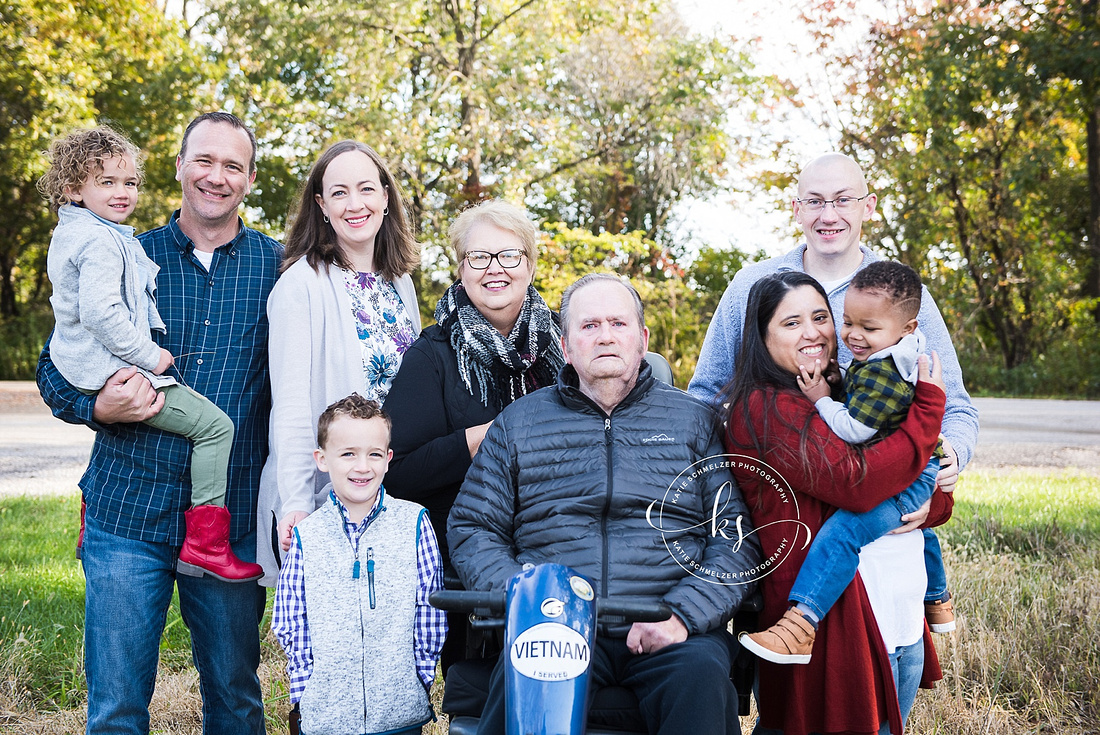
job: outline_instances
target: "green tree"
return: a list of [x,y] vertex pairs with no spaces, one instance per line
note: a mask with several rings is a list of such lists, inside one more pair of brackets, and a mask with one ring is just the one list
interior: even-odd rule
[[[897,21],[876,23],[866,43],[836,63],[835,78],[847,81],[841,101],[846,112],[842,144],[865,163],[880,197],[882,222],[869,231],[869,240],[883,251],[920,269],[955,331],[959,351],[998,351],[1003,368],[1012,369],[1034,360],[1054,336],[1065,336],[1074,304],[1082,298],[1083,275],[1087,262],[1083,125],[1074,113],[1072,84],[1045,79],[1020,51],[1019,39],[1027,30],[1028,17],[1019,4],[981,0],[940,0],[928,6],[906,1],[895,6]],[[823,38],[837,30],[824,26]]]
[[704,246],[699,251],[688,270],[690,283],[701,299],[699,306],[701,319],[708,324],[724,292],[738,271],[748,263],[762,260],[767,257],[766,251],[761,250],[751,257],[737,249],[719,248]]
[[1086,229],[1088,249],[1082,282],[1082,295],[1093,300],[1092,309],[1095,321],[1100,324],[1100,62],[1100,0],[1060,0],[1056,2],[1027,0],[1016,3],[985,1],[992,12],[1016,15],[1015,22],[1005,23],[1004,34],[1040,81],[1063,90],[1067,115],[1084,122],[1085,137],[1088,208]]
[[627,17],[630,22],[585,33],[576,45],[556,60],[554,82],[546,91],[547,125],[563,143],[552,164],[525,182],[525,194],[545,218],[600,233],[642,231],[648,237],[670,245],[666,224],[675,204],[688,196],[700,196],[714,190],[725,173],[730,151],[726,112],[743,96],[752,96],[760,82],[746,73],[748,61],[725,42],[691,36],[677,16],[667,13]]
[[683,388],[694,371],[699,349],[709,321],[703,313],[705,297],[694,289],[671,253],[640,231],[595,234],[584,228],[572,228],[558,222],[547,227],[534,284],[552,308],[557,309],[565,289],[578,278],[592,272],[613,272],[629,278],[641,297],[646,309],[646,323],[650,331],[650,350],[660,353],[669,360],[679,385]]
[[180,123],[193,109],[193,94],[206,74],[178,28],[149,0],[74,0],[59,3],[48,0],[13,0],[0,6],[0,118],[6,122],[0,130],[0,316],[16,316],[22,301],[45,296],[45,252],[53,219],[34,185],[46,167],[43,152],[53,137],[75,127],[104,122],[116,126],[150,153],[149,182],[133,224],[140,227],[162,217],[172,199],[165,196],[170,169],[162,161],[171,160],[171,146],[177,145]]
[[[660,0],[464,0],[354,3],[338,0],[303,5],[293,0],[221,0],[209,17],[207,31],[215,40],[228,72],[222,94],[241,101],[262,138],[300,174],[325,144],[339,137],[355,137],[373,145],[403,172],[414,216],[425,240],[438,243],[450,217],[464,205],[490,195],[524,200],[543,220],[560,221],[596,232],[640,229],[661,240],[669,209],[681,198],[708,190],[722,175],[729,145],[723,128],[727,109],[752,82],[745,59],[727,44],[692,37]],[[280,225],[282,212],[265,213],[274,226]]]

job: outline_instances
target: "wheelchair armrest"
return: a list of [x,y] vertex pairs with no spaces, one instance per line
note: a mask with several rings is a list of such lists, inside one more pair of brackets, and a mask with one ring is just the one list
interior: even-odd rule
[[502,592],[474,591],[442,589],[434,592],[429,596],[429,603],[438,609],[450,611],[470,613],[482,617],[498,617],[503,615],[505,609],[506,595]]

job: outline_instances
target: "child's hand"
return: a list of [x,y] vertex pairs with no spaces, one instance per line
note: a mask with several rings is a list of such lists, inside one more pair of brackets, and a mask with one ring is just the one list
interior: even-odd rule
[[492,425],[492,421],[482,424],[467,428],[465,431],[466,438],[471,458],[475,456],[481,445],[488,430]]
[[161,348],[160,351],[160,359],[157,366],[153,371],[154,374],[159,375],[163,374],[166,370],[174,364],[174,358],[168,350]]
[[946,387],[942,375],[942,362],[940,361],[937,352],[933,351],[928,355],[920,355],[918,358],[918,381],[929,382],[946,392]]
[[280,546],[284,552],[289,550],[293,539],[293,528],[302,520],[309,516],[307,512],[295,511],[285,515],[278,525],[278,534]]
[[825,377],[820,360],[815,360],[814,368],[811,373],[803,364],[799,366],[800,373],[797,377],[798,386],[808,398],[815,403],[822,398],[828,397],[831,393],[830,387]]

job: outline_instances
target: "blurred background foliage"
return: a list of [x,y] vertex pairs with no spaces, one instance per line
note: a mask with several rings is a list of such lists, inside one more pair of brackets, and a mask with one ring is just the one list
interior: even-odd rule
[[[373,145],[392,165],[403,185],[425,254],[418,278],[422,309],[428,316],[455,271],[445,235],[450,218],[474,201],[497,196],[524,204],[541,225],[545,240],[536,283],[554,307],[568,281],[590,270],[609,269],[631,277],[646,301],[653,348],[665,354],[685,387],[717,300],[740,264],[786,250],[796,241],[766,243],[757,253],[699,240],[676,214],[678,206],[741,186],[756,196],[788,201],[797,166],[786,146],[779,107],[806,104],[817,92],[754,71],[752,39],[692,32],[669,0],[177,0],[169,8],[147,0],[7,0],[0,11],[0,262],[0,379],[31,378],[38,350],[50,327],[45,255],[53,220],[35,188],[50,138],[74,127],[106,122],[127,133],[147,153],[147,179],[133,224],[140,230],[162,223],[180,201],[173,165],[183,127],[197,112],[223,108],[243,118],[257,133],[261,148],[257,178],[243,214],[249,224],[279,237],[285,229],[299,183],[322,148],[347,136]],[[830,78],[835,139],[863,164],[882,205],[865,232],[869,244],[918,268],[943,311],[974,392],[1100,398],[1100,70],[1100,4],[1095,0],[890,0],[887,13],[846,53],[834,41],[867,0],[811,0],[804,14]],[[730,204],[730,228],[745,217]]]

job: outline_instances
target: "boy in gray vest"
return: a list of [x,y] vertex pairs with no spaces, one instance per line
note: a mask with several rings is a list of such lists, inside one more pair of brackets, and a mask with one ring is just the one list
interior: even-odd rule
[[382,483],[391,458],[389,418],[375,402],[353,394],[330,405],[319,417],[314,457],[319,469],[329,474],[328,502],[294,527],[294,541],[281,568],[271,626],[287,654],[291,702],[298,706],[302,733],[307,735],[389,733],[417,733],[432,717],[428,694],[446,633],[446,614],[428,605],[428,594],[442,586],[441,563],[437,540],[424,507],[387,496]]

